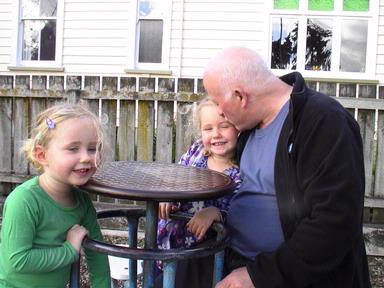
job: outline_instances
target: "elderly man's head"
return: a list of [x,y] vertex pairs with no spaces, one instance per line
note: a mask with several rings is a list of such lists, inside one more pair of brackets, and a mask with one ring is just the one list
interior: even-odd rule
[[256,52],[246,48],[238,47],[231,47],[223,50],[212,59],[206,67],[204,74],[204,86],[210,98],[219,105],[221,113],[240,130],[249,129],[249,124],[245,121],[247,106],[260,94],[265,90],[268,84],[276,78],[268,68],[260,56]]

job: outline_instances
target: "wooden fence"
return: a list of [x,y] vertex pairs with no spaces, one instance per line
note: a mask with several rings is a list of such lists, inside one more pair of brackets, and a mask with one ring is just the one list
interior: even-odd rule
[[[87,102],[93,111],[99,114],[106,125],[114,154],[110,159],[121,160],[133,160],[175,162],[192,142],[192,115],[194,103],[205,96],[201,79],[193,79],[150,77],[111,77],[89,76],[11,75],[0,75],[0,194],[7,195],[15,185],[24,181],[35,173],[25,160],[20,151],[23,142],[28,136],[30,123],[38,113],[53,104],[64,101],[76,102],[80,99]],[[338,100],[353,113],[360,124],[364,147],[366,178],[366,210],[365,217],[367,222],[384,223],[384,152],[384,86],[379,87],[376,83],[342,83],[329,81],[322,82],[308,78],[308,85]]]

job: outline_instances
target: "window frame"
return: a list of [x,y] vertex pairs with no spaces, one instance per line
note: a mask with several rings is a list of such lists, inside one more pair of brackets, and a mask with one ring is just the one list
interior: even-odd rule
[[[162,6],[164,9],[162,17],[148,17],[150,16],[141,17],[139,14],[139,0],[135,0],[131,2],[131,17],[132,21],[130,23],[129,35],[134,35],[134,37],[130,37],[129,51],[135,51],[129,55],[128,66],[133,69],[144,70],[168,70],[169,68],[170,43],[171,29],[172,0],[162,0]],[[163,20],[163,31],[161,63],[139,63],[139,49],[140,33],[139,29],[141,19],[150,20]]]
[[12,65],[16,67],[20,67],[53,68],[61,68],[62,64],[63,25],[64,13],[63,9],[64,5],[64,0],[57,0],[57,10],[56,17],[35,17],[30,19],[42,20],[49,19],[56,19],[56,32],[55,55],[55,60],[22,60],[23,38],[23,20],[27,19],[22,17],[22,0],[18,0],[15,6],[15,13],[18,17],[14,17],[15,21],[14,25],[16,33],[15,33],[12,50]]
[[[279,17],[292,18],[298,19],[299,27],[297,50],[297,66],[296,70],[280,69],[271,69],[278,75],[282,75],[290,72],[299,71],[304,77],[315,78],[331,78],[354,79],[373,79],[375,76],[377,48],[378,18],[379,2],[376,0],[370,0],[369,11],[365,12],[343,11],[343,0],[334,0],[334,11],[316,11],[308,10],[308,0],[299,0],[299,9],[295,10],[283,9],[273,9],[274,1],[271,1],[269,7],[269,28],[268,51],[268,65],[271,66],[272,52],[272,31],[273,18]],[[347,72],[339,71],[341,38],[341,23],[342,19],[367,20],[368,30],[366,56],[366,68],[365,72]],[[331,71],[323,71],[305,70],[305,54],[306,44],[307,22],[308,18],[318,18],[331,19],[333,24],[332,35],[332,46],[331,67]]]

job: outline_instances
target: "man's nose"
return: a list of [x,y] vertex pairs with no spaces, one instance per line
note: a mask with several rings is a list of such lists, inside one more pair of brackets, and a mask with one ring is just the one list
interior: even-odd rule
[[223,111],[219,106],[218,108],[218,112],[219,116],[223,117],[227,120],[228,120],[225,115]]
[[224,113],[220,107],[218,107],[218,112],[220,116],[225,117]]

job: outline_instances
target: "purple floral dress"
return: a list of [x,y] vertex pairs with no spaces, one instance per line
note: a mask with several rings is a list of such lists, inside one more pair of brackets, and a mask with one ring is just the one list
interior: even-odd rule
[[[187,248],[192,246],[197,242],[197,238],[187,230],[185,221],[177,220],[169,220],[161,219],[158,224],[158,233],[157,244],[160,249],[183,248]],[[235,181],[236,185],[234,192],[218,199],[180,203],[180,211],[193,214],[207,207],[214,206],[220,210],[224,219],[229,207],[230,200],[232,199],[233,195],[238,189],[241,182],[239,167],[234,166],[225,170],[224,173],[231,177]],[[198,139],[180,159],[179,164],[183,165],[203,168],[207,168],[208,157],[203,155],[203,148],[202,141]]]

